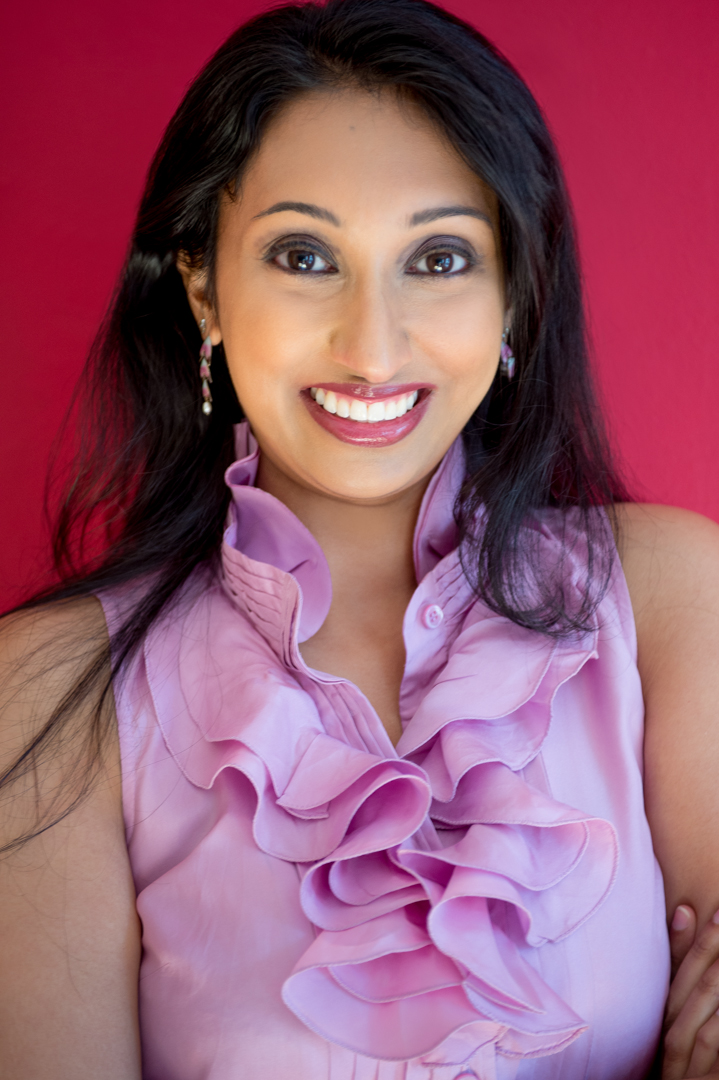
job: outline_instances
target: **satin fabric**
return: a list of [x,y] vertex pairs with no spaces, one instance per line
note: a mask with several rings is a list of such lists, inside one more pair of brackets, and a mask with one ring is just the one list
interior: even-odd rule
[[[476,601],[461,571],[451,510],[465,462],[458,442],[428,485],[416,528],[414,555],[419,584],[403,621],[407,658],[400,700],[403,734],[395,750],[365,695],[345,680],[306,668],[298,647],[321,627],[331,602],[330,571],[315,539],[283,504],[253,486],[259,456],[246,424],[237,430],[238,457],[226,475],[233,497],[219,579],[196,574],[175,606],[150,633],[141,654],[116,689],[128,844],[143,928],[140,1007],[145,1080],[454,1080],[462,1075],[487,1080],[638,1080],[646,1075],[655,1049],[667,985],[668,955],[662,885],[643,809],[641,765],[643,710],[631,606],[619,565],[589,634],[558,642],[516,626]],[[566,589],[577,589],[584,572],[581,537],[571,538],[571,520],[547,514],[535,524],[542,557],[549,563],[561,556],[560,529],[572,541]],[[118,623],[128,596],[103,596],[110,626]]]

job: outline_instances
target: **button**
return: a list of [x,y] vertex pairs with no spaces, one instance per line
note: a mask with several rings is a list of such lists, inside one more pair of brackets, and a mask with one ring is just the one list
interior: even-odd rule
[[421,616],[424,626],[429,629],[433,629],[437,627],[442,623],[444,616],[442,608],[436,604],[431,604],[424,608]]

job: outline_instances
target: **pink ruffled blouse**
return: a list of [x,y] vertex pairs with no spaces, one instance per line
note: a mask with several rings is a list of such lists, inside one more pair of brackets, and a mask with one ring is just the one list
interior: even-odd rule
[[[220,579],[194,579],[178,605],[150,632],[141,655],[116,689],[122,756],[127,839],[143,930],[140,1006],[145,1080],[636,1080],[645,1076],[656,1048],[668,978],[668,953],[662,883],[642,805],[643,709],[631,605],[619,566],[597,616],[595,631],[582,638],[555,642],[492,613],[472,595],[460,568],[451,511],[464,460],[457,443],[431,481],[419,515],[414,550],[418,586],[405,615],[406,666],[400,700],[403,734],[395,750],[368,699],[349,681],[308,668],[297,648],[323,625],[332,597],[329,570],[316,540],[283,504],[253,486],[259,454],[245,424],[238,429],[239,460],[226,473],[233,499]],[[548,560],[556,556],[560,545],[548,517],[538,533]],[[581,543],[576,542],[569,588],[582,578]],[[103,597],[111,626],[119,617],[117,597]]]

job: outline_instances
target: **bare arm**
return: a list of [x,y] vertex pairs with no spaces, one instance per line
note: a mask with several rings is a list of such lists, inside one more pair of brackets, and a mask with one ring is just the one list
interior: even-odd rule
[[645,799],[655,850],[664,875],[668,917],[674,920],[671,935],[674,978],[667,1013],[663,1079],[674,1080],[719,1074],[719,1027],[715,1015],[719,999],[719,927],[713,920],[719,904],[719,626],[719,527],[706,519],[685,511],[653,506],[630,506],[622,508],[620,549],[636,619],[639,650],[638,659],[646,706],[645,749]]
[[[119,756],[116,732],[106,751],[104,766],[88,797],[68,817],[16,851],[0,856],[0,1076],[39,1080],[139,1080],[141,1074],[137,1014],[137,990],[140,938],[122,819]],[[90,600],[5,622],[0,633],[0,766],[4,772],[20,745],[41,725],[76,677],[83,640],[97,641],[106,631],[98,602]],[[40,765],[34,776],[18,782],[0,796],[0,845],[34,825],[38,803],[50,798],[66,773],[61,747],[52,762]],[[57,642],[80,642],[79,648],[65,650],[63,661],[47,663]]]
[[671,915],[679,903],[688,903],[695,911],[701,928],[719,907],[719,657],[719,526],[697,514],[671,508],[633,505],[623,509],[622,559],[636,618],[639,652],[639,665],[646,706],[645,753],[646,807],[657,857],[663,870],[668,911]]

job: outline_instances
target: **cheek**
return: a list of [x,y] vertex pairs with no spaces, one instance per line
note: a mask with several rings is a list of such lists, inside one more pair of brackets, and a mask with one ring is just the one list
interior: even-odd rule
[[503,323],[503,308],[501,295],[498,291],[489,295],[468,294],[445,298],[418,307],[413,328],[415,337],[422,350],[449,378],[449,387],[455,394],[466,394],[475,383],[480,388],[486,388],[493,377],[498,364]]
[[276,297],[268,298],[264,290],[239,284],[234,290],[221,293],[218,286],[218,310],[229,370],[239,397],[244,407],[249,409],[255,397],[260,394],[266,397],[270,389],[274,401],[282,400],[281,387],[290,390],[295,372],[299,369],[308,347],[308,327],[303,327],[297,311],[292,310],[295,305],[278,303]]

